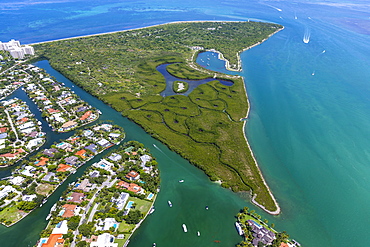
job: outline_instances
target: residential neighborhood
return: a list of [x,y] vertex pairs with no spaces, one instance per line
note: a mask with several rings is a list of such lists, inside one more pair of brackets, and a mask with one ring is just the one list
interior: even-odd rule
[[145,217],[152,212],[152,206],[155,200],[159,184],[159,173],[155,159],[141,143],[134,141],[130,141],[122,145],[117,149],[106,155],[98,162],[89,167],[78,181],[69,185],[68,189],[63,193],[60,199],[52,208],[48,216],[49,222],[45,230],[41,233],[41,237],[36,246],[38,247],[61,246],[121,247],[126,245],[129,238]]
[[58,82],[43,70],[30,64],[31,68],[27,71],[33,76],[29,83],[25,86],[23,88],[27,93],[31,100],[35,102],[42,113],[42,115],[47,121],[54,131],[63,132],[67,132],[92,122],[99,118],[99,111],[82,100],[69,88],[63,85],[63,83]]
[[45,143],[45,133],[43,132],[39,123],[36,119],[26,103],[14,97],[13,99],[0,101],[0,166],[11,166],[31,152],[36,150]]
[[[49,148],[40,151],[26,160],[22,160],[18,166],[12,171],[12,175],[0,181],[0,222],[8,227],[24,217],[35,208],[44,203],[44,200],[54,192],[58,186],[62,184],[68,176],[77,170],[81,166],[101,152],[115,145],[119,145],[121,141],[125,138],[125,133],[121,127],[108,123],[103,123],[81,130],[77,130],[75,134],[67,139],[54,144]],[[94,152],[87,148],[94,146]],[[83,134],[89,132],[89,137]],[[104,145],[99,144],[104,143]]]

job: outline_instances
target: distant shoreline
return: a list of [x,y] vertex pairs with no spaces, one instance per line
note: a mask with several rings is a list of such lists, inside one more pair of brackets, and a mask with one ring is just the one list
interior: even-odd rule
[[[28,43],[27,45],[33,45],[47,43],[58,41],[68,40],[73,39],[88,37],[103,35],[108,34],[112,34],[122,32],[137,30],[142,29],[159,26],[170,24],[181,23],[194,23],[213,22],[246,22],[244,21],[237,21],[221,20],[217,21],[211,20],[207,20],[199,21],[201,20],[198,20],[194,21],[178,21],[168,22],[160,24],[158,24],[142,27],[127,29],[114,31],[99,33],[84,35],[76,36],[65,38],[56,39],[48,41],[44,41],[32,43]],[[254,46],[250,46],[248,49],[253,47]],[[276,33],[271,34],[272,35]],[[279,31],[281,30],[280,28]]]

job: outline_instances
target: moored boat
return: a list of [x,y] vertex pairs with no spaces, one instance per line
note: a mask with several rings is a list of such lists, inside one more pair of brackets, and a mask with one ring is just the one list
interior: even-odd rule
[[241,225],[237,222],[235,222],[235,225],[239,235],[243,235],[244,233],[244,232],[241,227]]
[[170,207],[172,207],[172,205],[171,201],[168,201],[169,208]]
[[156,208],[152,207],[149,212],[149,214],[151,214],[156,210],[154,209]]

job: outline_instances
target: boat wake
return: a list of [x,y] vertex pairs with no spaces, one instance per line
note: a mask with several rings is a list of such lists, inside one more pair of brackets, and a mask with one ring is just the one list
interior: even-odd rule
[[303,42],[307,44],[308,42],[309,44],[310,38],[310,33],[308,29],[306,29],[303,39]]

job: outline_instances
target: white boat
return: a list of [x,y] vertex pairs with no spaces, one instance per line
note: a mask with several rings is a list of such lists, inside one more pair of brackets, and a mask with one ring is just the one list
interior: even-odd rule
[[151,246],[155,247],[156,245],[156,243],[152,243],[154,244]]
[[172,206],[172,205],[171,201],[168,201],[168,204],[171,208]]
[[204,208],[207,210],[210,208],[207,206]]
[[51,218],[51,214],[48,214],[46,218],[46,220],[49,220]]
[[235,225],[239,235],[243,235],[244,233],[244,232],[241,227],[239,223],[237,222],[235,222]]
[[179,180],[180,183],[183,183],[185,181],[183,180]]
[[197,235],[198,236],[200,236],[200,232],[198,230]]
[[186,232],[187,232],[187,228],[185,224],[182,224],[183,231]]
[[149,212],[149,214],[151,214],[156,210],[154,209],[156,208],[152,207]]

